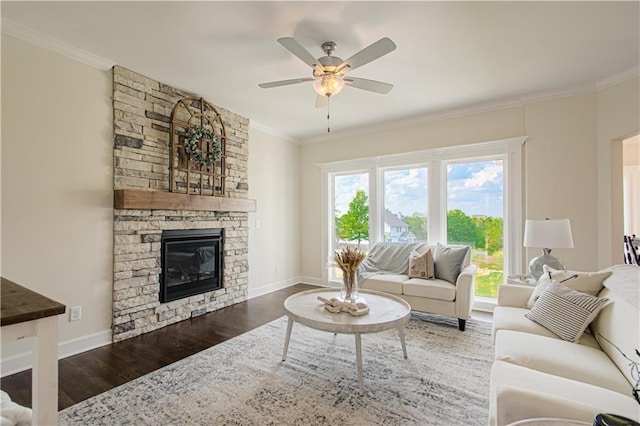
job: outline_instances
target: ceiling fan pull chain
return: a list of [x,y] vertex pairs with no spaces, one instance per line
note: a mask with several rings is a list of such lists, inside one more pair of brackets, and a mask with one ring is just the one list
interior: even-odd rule
[[327,132],[330,133],[330,96],[328,96],[327,99]]

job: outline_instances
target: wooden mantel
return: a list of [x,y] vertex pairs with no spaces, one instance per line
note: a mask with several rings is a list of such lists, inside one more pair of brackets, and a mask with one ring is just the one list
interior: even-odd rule
[[157,191],[150,191],[126,189],[114,190],[114,208],[119,209],[139,209],[162,210],[178,210],[211,211],[250,212],[256,212],[256,200],[248,199],[207,196],[193,195],[169,192]]

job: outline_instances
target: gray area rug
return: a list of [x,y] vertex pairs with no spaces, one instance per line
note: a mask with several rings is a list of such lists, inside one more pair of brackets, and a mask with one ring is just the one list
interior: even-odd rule
[[396,329],[362,336],[365,395],[359,396],[355,360],[354,337],[317,331],[294,323],[287,361],[280,362],[287,322],[284,317],[61,411],[59,417],[59,425],[362,425],[486,425],[488,420],[489,378],[493,350],[491,342],[490,324],[469,319],[465,333],[458,330],[456,319],[414,313],[405,331],[409,359],[404,360]]

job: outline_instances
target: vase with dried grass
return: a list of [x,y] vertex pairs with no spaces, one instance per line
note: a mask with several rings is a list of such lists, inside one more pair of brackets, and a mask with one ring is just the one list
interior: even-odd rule
[[341,269],[343,277],[342,276],[341,298],[345,301],[355,303],[359,296],[358,277],[357,270],[366,257],[366,253],[355,247],[348,246],[343,248],[336,250],[334,254],[334,260],[339,268]]

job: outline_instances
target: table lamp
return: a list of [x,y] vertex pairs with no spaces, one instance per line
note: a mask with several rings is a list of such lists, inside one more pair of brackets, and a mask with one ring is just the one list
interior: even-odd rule
[[552,248],[574,248],[572,236],[571,227],[569,219],[547,219],[543,220],[526,220],[524,236],[524,247],[531,247],[542,248],[543,253],[539,256],[532,259],[529,264],[529,270],[534,279],[538,280],[543,273],[543,265],[547,265],[555,269],[565,270],[565,266],[563,262],[550,254]]

